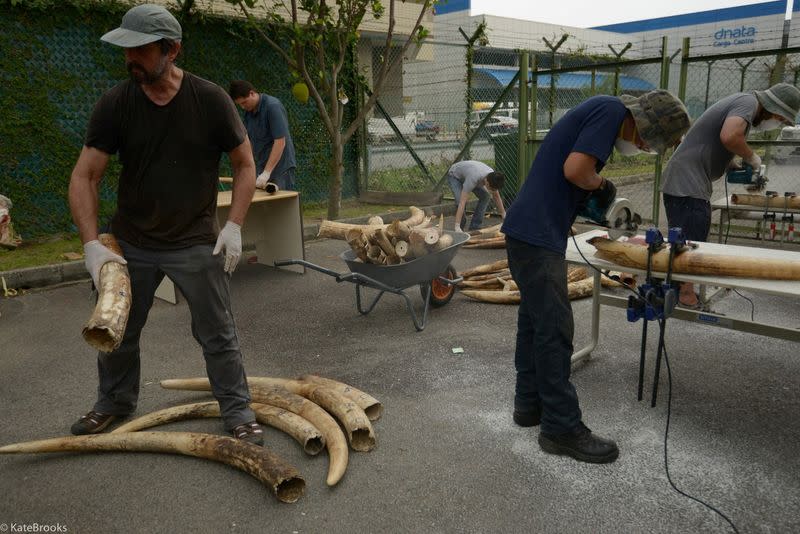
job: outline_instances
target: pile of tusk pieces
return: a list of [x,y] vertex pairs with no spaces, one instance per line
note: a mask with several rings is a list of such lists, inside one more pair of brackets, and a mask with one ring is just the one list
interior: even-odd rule
[[[248,383],[252,400],[251,406],[259,422],[285,432],[297,441],[308,455],[315,455],[326,447],[329,455],[328,486],[334,486],[344,476],[348,463],[348,445],[357,451],[371,451],[377,441],[371,422],[380,419],[383,409],[382,404],[369,394],[342,382],[314,375],[304,375],[296,379],[261,377],[248,377]],[[216,400],[170,407],[143,415],[120,426],[110,433],[85,436],[72,436],[8,445],[0,448],[0,454],[51,452],[127,451],[134,452],[163,452],[204,458],[237,467],[258,479],[282,502],[296,502],[305,492],[305,481],[296,469],[268,449],[225,436],[188,432],[141,432],[147,429],[173,422],[190,419],[220,417],[220,409]],[[207,377],[163,380],[160,385],[166,389],[211,391]]]
[[346,240],[357,257],[361,262],[382,265],[397,265],[449,247],[453,244],[453,236],[444,231],[444,216],[440,215],[438,222],[418,208],[410,206],[410,217],[403,220],[396,220],[386,224],[380,216],[371,217],[365,225],[351,224],[325,220],[321,223],[318,237]]
[[[510,272],[507,260],[501,260],[488,264],[480,265],[459,273],[463,280],[459,285],[460,293],[474,300],[491,303],[502,304],[519,304],[521,300],[519,289]],[[593,279],[585,267],[569,267],[567,275],[568,295],[570,300],[580,299],[591,295],[593,290]],[[607,287],[616,287],[623,283],[631,287],[635,286],[635,279],[634,275],[624,273],[612,272],[601,277],[601,283]],[[615,281],[613,277],[617,277],[621,281]]]

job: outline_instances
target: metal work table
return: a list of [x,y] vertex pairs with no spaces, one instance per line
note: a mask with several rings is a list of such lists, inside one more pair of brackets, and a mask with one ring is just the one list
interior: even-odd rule
[[[728,222],[737,219],[750,220],[754,220],[763,224],[763,215],[766,213],[776,213],[776,223],[781,223],[779,217],[785,214],[800,214],[800,209],[794,208],[767,208],[757,206],[734,204],[731,200],[731,194],[727,198],[723,197],[712,202],[711,207],[712,213],[719,209],[719,222],[717,240],[718,243],[722,243],[725,232],[724,225]],[[798,219],[798,230],[800,233],[800,219]],[[769,240],[783,242],[783,237],[779,240]],[[762,227],[762,233],[766,230]],[[800,241],[800,235],[797,240]],[[778,199],[783,198],[779,196]]]
[[[785,328],[704,311],[692,310],[676,307],[670,318],[697,322],[704,324],[792,341],[800,342],[800,329]],[[702,276],[673,273],[673,280],[691,282],[695,284],[754,291],[784,296],[800,297],[800,281],[780,281],[725,277]],[[575,352],[572,357],[573,362],[589,357],[599,341],[599,317],[601,304],[622,308],[627,308],[628,291],[623,295],[614,295],[601,292],[600,274],[587,266],[593,272],[594,280],[592,302],[592,314],[591,339],[588,345]],[[800,262],[800,252],[710,243],[700,243],[700,250],[704,253],[731,256],[780,259]],[[606,260],[595,257],[595,248],[586,241],[597,236],[606,236],[607,232],[603,230],[593,230],[574,237],[587,261],[599,269],[630,272],[639,275],[640,282],[646,274],[644,270],[620,266]],[[574,264],[587,265],[579,253],[574,241],[570,237],[566,253],[566,261]],[[666,275],[661,273],[662,278]]]

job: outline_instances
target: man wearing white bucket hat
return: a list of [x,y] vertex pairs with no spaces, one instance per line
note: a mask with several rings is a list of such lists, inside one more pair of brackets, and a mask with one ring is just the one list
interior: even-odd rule
[[[766,90],[733,94],[722,99],[707,109],[694,123],[664,169],[664,181],[661,188],[669,227],[682,227],[685,237],[694,241],[706,241],[710,229],[712,182],[722,177],[729,168],[734,165],[734,158],[739,155],[744,163],[758,170],[762,160],[745,141],[749,131],[767,131],[794,124],[800,109],[800,90],[791,84],[779,83]],[[680,290],[679,305],[695,308],[700,306],[692,284],[683,283]]]

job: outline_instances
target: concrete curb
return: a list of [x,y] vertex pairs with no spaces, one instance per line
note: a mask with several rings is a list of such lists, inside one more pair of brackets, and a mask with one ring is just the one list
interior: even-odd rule
[[[63,263],[5,271],[0,271],[0,276],[4,277],[7,288],[12,289],[27,289],[44,287],[88,279],[89,275],[85,268],[83,260],[78,260]],[[456,206],[452,203],[423,207],[426,213],[437,216],[441,214],[448,216],[455,214]],[[320,224],[310,224],[303,227],[304,240],[309,241],[317,239]],[[379,214],[386,222],[406,218],[407,210],[398,209],[398,211]],[[365,224],[370,216],[357,217],[359,218],[340,219],[339,222],[355,224]],[[467,207],[474,208],[474,202]]]

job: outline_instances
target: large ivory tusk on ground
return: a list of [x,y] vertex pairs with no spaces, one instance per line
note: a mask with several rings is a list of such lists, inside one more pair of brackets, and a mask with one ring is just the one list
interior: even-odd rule
[[297,501],[303,494],[305,489],[305,482],[296,469],[267,449],[229,437],[209,434],[181,432],[133,432],[121,434],[103,434],[65,437],[14,444],[0,447],[0,454],[54,452],[128,451],[135,452],[154,452],[171,453],[208,459],[224,463],[248,473],[256,478],[271,490],[280,501],[289,503]]
[[[758,279],[781,280],[800,280],[800,262],[763,258],[741,257],[712,254],[706,254],[701,251],[703,245],[699,243],[699,248],[695,250],[687,250],[676,255],[673,261],[673,271],[677,273],[716,276],[726,276]],[[595,237],[587,241],[597,248],[596,256],[617,264],[633,268],[646,269],[647,257],[647,246],[609,240],[602,237]],[[666,272],[669,260],[669,249],[665,248],[652,256],[652,267],[654,271]]]
[[356,403],[365,413],[371,422],[379,419],[383,412],[383,407],[380,401],[368,394],[348,384],[331,379],[315,375],[308,374],[298,377],[298,380],[323,385],[340,393]]
[[[310,455],[317,455],[324,448],[324,440],[321,434],[311,423],[299,416],[284,409],[266,404],[252,403],[251,407],[260,423],[274,427],[289,435],[300,443],[306,453]],[[133,432],[169,423],[188,419],[220,417],[220,411],[218,401],[181,405],[163,409],[144,415],[116,428],[112,433]]]
[[[348,462],[348,450],[346,438],[335,420],[324,409],[301,396],[290,392],[280,387],[266,387],[250,384],[249,389],[253,401],[273,405],[290,411],[304,418],[310,422],[321,432],[324,437],[329,456],[329,466],[327,484],[332,486],[338,483],[344,475]],[[159,385],[166,389],[171,389],[201,391],[210,391],[211,387],[207,378],[192,378],[188,379],[176,379],[162,380]]]
[[281,387],[312,401],[334,415],[341,423],[345,429],[348,440],[352,448],[357,451],[364,452],[372,450],[375,445],[375,434],[369,419],[363,410],[354,402],[334,389],[319,384],[281,378],[263,377],[248,377],[248,384],[266,387]]
[[508,259],[503,260],[499,260],[493,263],[481,265],[461,272],[460,271],[459,276],[467,278],[477,275],[492,273],[508,268]]
[[506,291],[500,290],[496,291],[488,290],[479,290],[467,289],[459,291],[461,294],[475,300],[488,303],[507,304],[519,304],[521,301],[520,291]]
[[764,195],[744,194],[733,194],[731,197],[731,203],[738,205],[746,205],[762,207],[767,207],[767,202],[770,208],[781,209],[789,208],[790,209],[800,209],[800,197],[795,196],[789,197],[768,197]]
[[[84,338],[89,345],[103,352],[111,352],[119,347],[123,337],[128,318],[131,302],[131,288],[129,274],[126,266],[115,262],[107,262],[101,268],[99,276],[98,298],[94,311],[82,332]],[[100,234],[99,239],[102,244],[120,256],[124,255],[114,236],[110,234]]]

